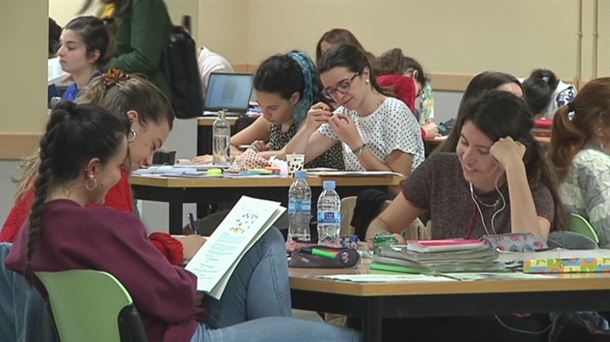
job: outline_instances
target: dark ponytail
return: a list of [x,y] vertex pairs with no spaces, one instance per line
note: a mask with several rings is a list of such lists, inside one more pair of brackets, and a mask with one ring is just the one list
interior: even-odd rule
[[550,70],[544,69],[536,69],[531,73],[530,77],[523,82],[524,93],[528,104],[534,114],[540,114],[548,105],[551,99],[551,97],[559,82],[556,75]]
[[[125,141],[129,127],[128,120],[118,118],[102,108],[89,105],[79,105],[69,102],[62,102],[55,107],[46,126],[46,131],[40,142],[40,147],[38,175],[34,184],[35,188],[35,197],[29,217],[28,239],[26,256],[25,275],[29,284],[33,284],[34,275],[32,267],[32,260],[36,251],[41,233],[44,229],[44,222],[45,204],[52,188],[65,185],[84,176],[84,170],[88,161],[98,157],[103,165],[118,152],[120,146]],[[70,156],[66,157],[65,152],[70,151]]]

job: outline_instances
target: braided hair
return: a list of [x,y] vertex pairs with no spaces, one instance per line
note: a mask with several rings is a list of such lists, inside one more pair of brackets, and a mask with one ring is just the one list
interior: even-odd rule
[[[33,284],[34,275],[32,268],[32,262],[44,224],[45,204],[51,189],[64,185],[83,176],[84,166],[93,158],[99,158],[103,164],[113,157],[126,137],[129,129],[129,120],[118,118],[102,108],[89,105],[78,105],[66,101],[57,105],[51,114],[46,127],[46,131],[40,142],[40,148],[38,174],[35,183],[35,197],[29,217],[27,256],[25,275],[29,285]],[[65,157],[66,150],[70,152],[70,158]]]

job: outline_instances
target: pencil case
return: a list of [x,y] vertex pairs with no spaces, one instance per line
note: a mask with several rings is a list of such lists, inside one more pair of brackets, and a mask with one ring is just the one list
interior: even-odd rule
[[324,246],[312,246],[310,247],[303,248],[299,251],[293,252],[288,262],[289,267],[300,268],[349,268],[357,265],[360,260],[360,256],[357,250],[348,248],[335,248]]

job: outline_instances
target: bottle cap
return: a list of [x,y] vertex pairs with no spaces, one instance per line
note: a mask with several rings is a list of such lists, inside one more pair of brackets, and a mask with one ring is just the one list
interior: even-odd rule
[[336,182],[333,180],[323,181],[323,189],[326,190],[334,190],[336,187]]
[[307,172],[304,170],[297,170],[295,174],[295,178],[300,179],[306,179],[307,177]]

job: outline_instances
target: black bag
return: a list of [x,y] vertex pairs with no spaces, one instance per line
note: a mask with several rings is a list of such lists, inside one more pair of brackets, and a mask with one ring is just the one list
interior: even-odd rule
[[169,80],[171,92],[170,99],[177,118],[191,118],[199,116],[203,113],[203,98],[201,82],[196,52],[196,44],[185,27],[181,26],[174,26],[171,34],[167,52]]

